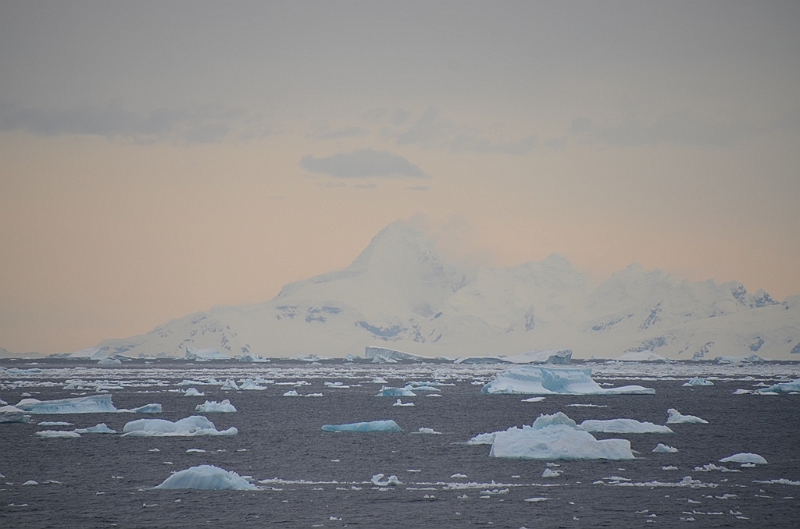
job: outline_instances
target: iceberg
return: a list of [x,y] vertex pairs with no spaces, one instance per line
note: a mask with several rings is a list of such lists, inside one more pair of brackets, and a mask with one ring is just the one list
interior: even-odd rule
[[482,393],[491,394],[526,394],[539,395],[560,394],[577,395],[602,394],[607,395],[630,394],[654,394],[656,390],[635,385],[612,388],[601,388],[591,377],[592,369],[560,368],[547,368],[535,366],[522,366],[509,369],[499,374],[481,389]]
[[232,405],[228,399],[224,399],[221,403],[216,401],[207,401],[203,404],[196,405],[195,411],[203,413],[213,413],[236,412],[236,408]]
[[391,475],[385,480],[381,480],[385,475],[381,473],[372,476],[371,481],[374,485],[381,487],[395,486],[403,484],[399,480],[396,475]]
[[579,425],[588,432],[601,433],[627,433],[631,434],[650,433],[674,433],[669,427],[655,424],[650,422],[642,422],[632,419],[612,419],[608,420],[585,420]]
[[240,389],[236,382],[230,379],[227,379],[223,385],[221,386],[221,390],[238,390]]
[[295,390],[289,390],[283,394],[284,397],[288,397],[299,396],[301,395]]
[[133,436],[137,437],[164,436],[198,436],[202,435],[217,436],[230,436],[238,434],[238,430],[234,426],[226,430],[218,431],[213,423],[206,418],[201,416],[191,416],[174,422],[161,419],[141,419],[129,422],[123,428],[123,437]]
[[[128,410],[137,413],[162,413],[162,404],[152,403],[130,410]],[[120,410],[123,411],[129,411],[127,410]]]
[[712,386],[715,384],[709,380],[699,377],[694,377],[690,379],[690,380],[683,384],[683,386]]
[[783,393],[800,392],[800,379],[798,379],[788,382],[780,383],[773,385],[769,387],[758,390],[758,393]]
[[106,434],[113,434],[117,433],[115,430],[111,429],[104,423],[100,423],[95,426],[81,429],[75,429],[74,431],[79,434],[87,434],[91,433]]
[[634,459],[629,440],[615,439],[598,440],[588,432],[578,427],[575,422],[562,412],[551,415],[540,415],[531,426],[513,427],[505,431],[495,432],[489,457],[548,460],[584,460],[593,459],[626,460]]
[[669,424],[690,423],[701,424],[708,424],[708,421],[698,417],[690,415],[683,415],[677,410],[673,408],[667,410],[669,415],[666,423]]
[[440,434],[442,433],[437,431],[432,428],[424,427],[420,427],[417,432],[413,432],[411,433],[425,434],[442,435]]
[[403,403],[401,399],[397,399],[393,406],[398,407],[411,407],[415,406],[413,402],[405,403]]
[[674,453],[678,452],[678,449],[670,446],[659,443],[652,451],[652,452],[659,453]]
[[175,473],[162,482],[156,489],[185,489],[208,490],[257,490],[257,487],[236,473],[211,465],[199,465]]
[[65,414],[88,413],[111,413],[120,411],[114,407],[111,399],[111,395],[95,395],[91,396],[55,400],[43,401],[31,398],[23,399],[17,404],[17,408],[21,409],[28,413],[35,414]]
[[395,421],[391,420],[377,420],[379,421],[362,422],[332,425],[323,425],[321,430],[328,432],[401,432],[402,430]]
[[727,463],[730,462],[744,464],[768,464],[767,460],[761,456],[757,454],[753,453],[738,453],[733,455],[719,460],[721,462]]
[[204,393],[199,392],[196,388],[190,387],[192,388],[188,388],[184,393],[184,396],[189,397],[200,396],[204,396]]
[[417,395],[408,388],[398,388],[382,387],[376,396],[383,397],[413,397]]
[[78,433],[73,431],[49,430],[45,430],[41,431],[38,431],[34,434],[41,438],[78,438],[82,436]]
[[30,416],[25,414],[25,411],[17,407],[10,405],[7,405],[0,407],[0,423],[24,423],[30,421]]
[[250,379],[244,379],[238,389],[245,390],[266,390],[267,388],[263,386],[258,385],[254,380]]

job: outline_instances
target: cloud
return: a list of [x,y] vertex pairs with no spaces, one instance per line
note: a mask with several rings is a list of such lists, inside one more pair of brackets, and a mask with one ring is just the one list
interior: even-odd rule
[[301,167],[313,172],[325,174],[339,178],[397,177],[429,178],[420,168],[401,156],[384,151],[377,151],[370,149],[363,149],[349,153],[341,153],[319,158],[309,155],[304,156],[300,162]]
[[236,131],[240,133],[239,139],[264,136],[272,132],[265,125],[261,116],[251,116],[239,109],[228,109],[214,105],[173,108],[160,108],[144,113],[135,112],[125,108],[120,102],[114,101],[103,105],[74,107],[66,110],[33,108],[23,108],[0,102],[0,131],[23,131],[42,136],[73,135],[91,135],[109,138],[123,138],[145,143],[168,140],[189,143],[214,143],[222,141]]
[[431,186],[417,185],[415,186],[407,186],[406,188],[407,190],[418,191],[427,191],[431,189]]
[[449,146],[449,150],[456,153],[464,151],[478,153],[495,153],[519,155],[525,154],[531,151],[537,143],[538,139],[536,135],[531,135],[516,141],[508,142],[503,141],[497,142],[492,142],[488,139],[464,134],[460,134],[445,144]]
[[329,131],[324,129],[309,135],[318,140],[330,140],[365,136],[369,134],[368,130],[360,127],[351,126]]

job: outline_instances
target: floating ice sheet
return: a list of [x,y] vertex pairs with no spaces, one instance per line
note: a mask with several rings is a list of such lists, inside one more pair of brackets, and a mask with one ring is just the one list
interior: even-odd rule
[[362,422],[331,425],[323,425],[321,430],[329,432],[401,432],[402,430],[395,421],[391,420],[377,420],[379,421]]
[[161,419],[141,419],[129,422],[124,426],[122,436],[146,437],[157,436],[155,437],[168,436],[202,436],[206,435],[213,436],[230,436],[235,435],[239,432],[234,426],[226,430],[218,431],[213,423],[206,418],[201,416],[191,416],[175,422]]
[[713,386],[714,383],[704,378],[698,377],[694,377],[690,379],[690,380],[683,384],[683,386]]
[[591,377],[592,369],[558,368],[547,368],[531,366],[519,366],[499,374],[481,389],[483,393],[492,394],[526,394],[539,395],[562,394],[578,395],[599,394],[609,395],[626,394],[654,394],[655,390],[636,385],[611,388],[601,388]]
[[632,419],[622,419],[598,420],[587,420],[582,422],[580,426],[585,430],[589,432],[604,433],[633,433],[637,434],[648,433],[674,433],[669,427],[655,424],[650,422],[642,422]]

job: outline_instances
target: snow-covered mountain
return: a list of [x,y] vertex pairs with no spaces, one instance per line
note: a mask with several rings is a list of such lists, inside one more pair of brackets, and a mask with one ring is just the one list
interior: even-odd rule
[[572,349],[575,358],[616,357],[626,352],[652,350],[671,359],[758,356],[776,359],[800,359],[800,296],[792,296],[780,304],[762,290],[750,295],[740,283],[689,282],[659,271],[647,271],[634,263],[594,289],[587,277],[561,256],[553,255],[540,262],[509,268],[483,268],[469,275],[439,256],[434,243],[407,223],[398,220],[380,232],[348,268],[286,285],[274,299],[257,305],[216,308],[176,319],[141,336],[103,342],[97,346],[110,354],[184,355],[188,347],[214,348],[231,355],[247,354],[280,357],[300,355],[340,356],[363,353],[365,346],[382,346],[424,356],[496,356],[548,349]]

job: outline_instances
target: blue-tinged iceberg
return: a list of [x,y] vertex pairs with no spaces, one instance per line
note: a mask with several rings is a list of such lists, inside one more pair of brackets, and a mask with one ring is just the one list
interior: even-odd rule
[[798,379],[788,382],[780,383],[773,385],[769,387],[758,390],[758,393],[791,393],[800,392],[800,379]]
[[389,397],[413,397],[417,395],[408,387],[400,388],[382,387],[376,396]]
[[258,488],[236,473],[211,465],[200,465],[184,470],[175,473],[162,482],[156,489],[185,489],[208,490],[254,490]]
[[509,369],[499,374],[481,389],[483,393],[492,394],[527,394],[538,395],[561,394],[579,395],[600,394],[606,395],[629,394],[654,394],[656,390],[635,385],[612,388],[601,388],[591,377],[592,369],[562,368],[548,368],[533,366],[522,366]]
[[585,420],[579,426],[588,432],[601,433],[627,433],[631,434],[652,433],[674,433],[669,427],[655,424],[650,422],[642,422],[632,419],[618,418],[620,419],[600,420]]
[[505,431],[495,432],[490,454],[491,457],[522,459],[553,460],[589,460],[596,459],[619,460],[634,460],[629,441],[624,439],[614,439],[598,440],[588,432],[577,426],[575,422],[562,412],[551,415],[541,415],[531,426],[513,427]]
[[332,425],[323,425],[321,430],[328,432],[401,432],[402,430],[394,420],[379,420],[377,421],[362,422]]
[[90,396],[45,401],[41,401],[37,399],[27,398],[20,401],[16,406],[28,413],[35,414],[66,414],[89,413],[113,413],[119,411],[114,406],[111,399],[111,395],[94,395]]
[[228,399],[224,399],[221,403],[216,401],[207,401],[203,404],[197,405],[195,411],[202,413],[216,413],[237,412],[236,408],[232,405]]
[[235,435],[239,432],[234,426],[226,430],[218,431],[213,423],[203,416],[191,416],[174,422],[161,419],[141,419],[129,422],[123,428],[123,437],[134,436],[138,437],[185,436],[230,436]]
[[667,410],[668,414],[667,424],[693,423],[696,424],[708,424],[708,421],[696,416],[690,415],[682,415],[677,409],[671,408]]

